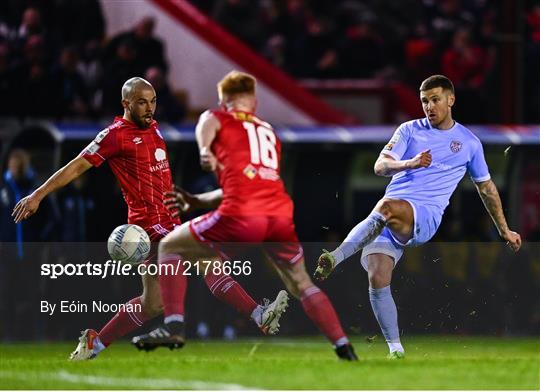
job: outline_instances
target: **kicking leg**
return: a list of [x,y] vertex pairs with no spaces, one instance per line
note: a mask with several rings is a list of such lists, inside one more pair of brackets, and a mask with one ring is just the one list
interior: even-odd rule
[[370,286],[369,289],[369,296],[373,311],[388,345],[390,351],[389,358],[398,359],[404,357],[404,349],[401,344],[399,334],[397,309],[392,295],[390,286],[394,264],[393,258],[385,254],[379,253],[375,253],[367,255],[368,277]]
[[354,227],[340,246],[331,252],[324,252],[319,258],[317,268],[314,275],[316,279],[321,280],[326,279],[335,267],[344,260],[359,251],[378,237],[386,225],[398,239],[405,244],[413,236],[414,218],[414,213],[412,207],[407,201],[396,199],[390,199],[384,198],[379,201],[371,213],[361,222]]

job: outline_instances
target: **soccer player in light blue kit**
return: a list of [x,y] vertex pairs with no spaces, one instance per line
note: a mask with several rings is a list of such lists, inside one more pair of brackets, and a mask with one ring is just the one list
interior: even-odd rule
[[397,311],[390,287],[393,269],[401,257],[405,246],[418,246],[430,240],[438,229],[445,209],[454,190],[467,171],[474,182],[480,196],[500,235],[514,251],[518,251],[521,245],[520,235],[510,230],[506,221],[497,189],[490,177],[480,140],[467,128],[453,120],[451,110],[455,101],[454,88],[451,81],[443,75],[434,75],[421,82],[420,97],[426,117],[401,124],[381,153],[374,166],[375,175],[392,177],[384,196],[377,204],[369,216],[353,228],[341,245],[332,252],[325,251],[319,258],[314,277],[320,280],[325,279],[337,265],[362,249],[361,263],[368,273],[370,300],[374,313],[389,347],[389,358],[396,359],[405,357],[399,334]]

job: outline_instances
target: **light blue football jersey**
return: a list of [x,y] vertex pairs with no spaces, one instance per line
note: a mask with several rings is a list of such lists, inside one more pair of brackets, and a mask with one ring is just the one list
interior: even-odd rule
[[456,122],[453,127],[447,130],[441,130],[431,127],[427,118],[408,121],[400,125],[389,142],[381,152],[397,160],[406,160],[412,158],[422,151],[431,150],[432,162],[429,167],[403,171],[395,174],[386,189],[385,197],[409,200],[438,210],[441,215],[449,203],[449,199],[467,170],[474,182],[481,182],[489,180],[490,176],[485,159],[481,142],[472,132],[462,125]]

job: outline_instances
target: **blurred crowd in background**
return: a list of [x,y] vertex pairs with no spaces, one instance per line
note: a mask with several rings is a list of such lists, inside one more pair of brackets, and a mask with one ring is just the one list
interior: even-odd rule
[[[507,38],[502,31],[501,3],[482,0],[389,0],[385,1],[365,0],[192,0],[193,4],[272,63],[296,78],[333,79],[378,79],[403,81],[416,90],[419,82],[432,73],[443,73],[454,81],[465,110],[473,105],[474,109],[460,114],[463,122],[483,122],[494,120],[490,105],[499,93],[501,54],[501,46]],[[106,37],[104,19],[99,0],[81,0],[74,2],[60,0],[24,1],[3,1],[0,7],[0,96],[9,97],[0,107],[0,115],[94,118],[118,113],[119,88],[124,80],[133,75],[143,75],[157,87],[160,103],[157,116],[161,121],[183,121],[186,111],[186,100],[180,92],[171,91],[167,82],[167,65],[162,40],[154,35],[155,21],[151,18],[135,21],[132,29],[113,37]],[[525,122],[539,121],[540,81],[537,70],[540,66],[540,0],[526,0],[521,16],[523,40],[517,38],[522,49],[524,77],[527,81],[524,93]]]
[[493,64],[497,12],[497,6],[484,0],[463,1],[458,0],[426,1],[410,0],[382,1],[328,0],[316,1],[294,0],[265,0],[256,2],[245,0],[193,0],[222,25],[272,62],[298,78],[354,78],[397,77],[409,79],[415,85],[428,75],[442,71],[458,85],[481,87]]
[[194,4],[211,16],[220,24],[274,64],[297,78],[324,79],[328,78],[401,80],[416,90],[419,84],[428,74],[443,73],[455,83],[460,101],[467,102],[460,108],[475,107],[469,112],[459,112],[463,122],[485,122],[491,120],[489,110],[490,102],[496,101],[500,79],[501,45],[506,39],[517,39],[522,46],[525,62],[524,71],[527,82],[525,119],[530,122],[539,121],[538,108],[540,104],[540,81],[537,71],[540,67],[540,1],[515,2],[515,6],[525,5],[522,19],[524,39],[504,36],[502,29],[502,2],[479,0],[384,0],[258,0],[192,0]]
[[125,80],[136,75],[142,75],[153,84],[160,100],[156,115],[161,121],[178,122],[184,119],[186,109],[181,98],[171,91],[167,82],[167,62],[161,40],[154,36],[155,21],[150,17],[136,22],[132,29],[112,37],[106,37],[104,21],[100,2],[96,0],[65,1],[61,0],[39,1],[4,1],[0,5],[0,95],[4,101],[0,107],[0,116],[39,117],[62,119],[73,117],[92,119],[120,114],[120,91]]

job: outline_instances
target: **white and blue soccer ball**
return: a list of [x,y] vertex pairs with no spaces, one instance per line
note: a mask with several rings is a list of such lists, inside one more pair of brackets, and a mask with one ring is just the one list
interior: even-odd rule
[[108,240],[107,246],[109,254],[112,260],[133,264],[137,264],[146,260],[150,252],[151,245],[149,236],[140,226],[131,224],[126,224],[116,227],[109,237]]

